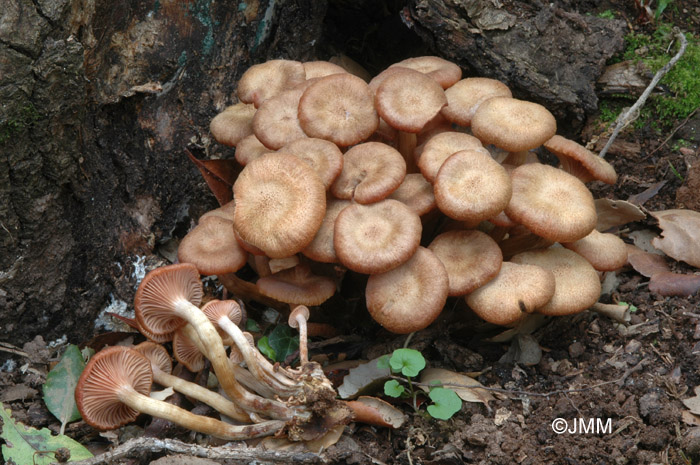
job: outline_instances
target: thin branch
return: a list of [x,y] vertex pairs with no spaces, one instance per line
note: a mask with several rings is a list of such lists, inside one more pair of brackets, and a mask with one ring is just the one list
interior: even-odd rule
[[680,49],[674,57],[663,67],[657,72],[650,83],[642,94],[632,107],[618,117],[615,129],[602,150],[599,154],[600,158],[604,158],[610,147],[621,131],[624,128],[638,118],[641,109],[651,93],[658,83],[663,77],[679,60],[685,52],[688,43],[686,37],[680,30],[676,29],[676,37],[681,43]]

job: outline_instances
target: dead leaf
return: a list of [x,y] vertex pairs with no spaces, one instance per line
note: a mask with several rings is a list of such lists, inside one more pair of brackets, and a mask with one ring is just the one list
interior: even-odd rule
[[[464,401],[469,402],[484,403],[487,407],[489,402],[495,400],[489,391],[482,389],[474,388],[477,387],[483,387],[483,385],[474,379],[459,373],[449,370],[438,368],[426,368],[421,373],[421,383],[430,385],[431,384],[442,385],[447,388],[455,391],[460,398]],[[429,391],[430,387],[422,386],[422,390]]]
[[684,423],[690,426],[700,426],[700,416],[695,415],[690,412],[691,411],[684,410],[681,415],[681,417]]
[[310,451],[318,454],[329,447],[337,443],[341,437],[343,433],[345,425],[339,424],[334,427],[321,437],[317,439],[308,441],[305,442],[306,446]]
[[345,377],[343,382],[338,388],[338,393],[341,398],[346,399],[355,397],[365,392],[375,390],[392,375],[388,362],[388,355],[383,356],[375,359],[351,369]]
[[654,197],[667,182],[668,181],[664,180],[654,184],[642,192],[631,196],[628,199],[628,201],[636,205],[640,206],[644,204],[648,200]]
[[663,296],[690,296],[696,293],[700,290],[700,275],[693,275],[674,273],[666,271],[655,273],[651,278],[649,284],[649,290]]
[[199,160],[188,150],[186,150],[188,156],[192,162],[196,164],[207,184],[221,206],[227,203],[233,199],[232,187],[241,169],[239,165],[233,160],[220,159],[208,160]]
[[602,199],[596,199],[595,203],[598,217],[597,230],[603,232],[613,227],[620,226],[631,222],[638,221],[645,218],[646,214],[637,206],[631,203],[622,200]]
[[0,402],[6,403],[15,401],[20,400],[24,401],[34,399],[38,392],[38,391],[24,384],[17,384],[4,389],[0,397]]
[[671,271],[664,256],[647,252],[633,245],[627,244],[628,256],[628,262],[637,272],[646,277],[651,277],[657,273]]
[[646,252],[653,253],[660,255],[665,255],[663,252],[652,245],[652,241],[658,237],[658,234],[648,229],[632,231],[627,236],[633,240],[634,245]]
[[696,415],[700,415],[700,386],[695,388],[695,396],[687,399],[682,400],[683,404],[688,408],[691,413]]
[[532,366],[537,364],[540,362],[542,355],[542,350],[537,342],[531,334],[518,334],[514,340],[512,341],[508,351],[503,355],[499,361],[502,363],[519,363],[528,366]]
[[653,245],[664,252],[668,255],[677,260],[683,261],[695,267],[700,267],[700,213],[692,210],[678,209],[653,212],[650,214],[659,221],[659,225],[662,230],[662,237],[656,238],[652,241]]
[[168,388],[158,391],[152,391],[149,396],[150,398],[162,401],[165,401],[166,399],[174,394],[174,391],[172,387],[166,387]]
[[396,428],[401,427],[406,420],[406,415],[401,411],[387,402],[375,397],[367,396],[361,396],[356,400],[347,402],[348,407],[352,409],[355,415],[355,421],[359,422],[383,427]]

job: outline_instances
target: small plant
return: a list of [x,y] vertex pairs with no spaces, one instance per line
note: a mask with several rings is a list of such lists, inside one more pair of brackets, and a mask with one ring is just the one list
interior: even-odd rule
[[597,17],[607,19],[614,19],[615,17],[615,15],[613,11],[609,9],[601,12],[596,15]]
[[[396,375],[401,374],[404,378],[387,380],[384,385],[384,394],[396,398],[403,397],[411,399],[414,410],[418,411],[416,386],[413,380],[426,366],[425,358],[418,350],[404,348],[395,350],[387,360],[392,373]],[[447,420],[460,410],[462,402],[458,395],[451,389],[440,387],[438,381],[435,387],[431,388],[428,395],[432,403],[427,408],[427,413],[435,419]],[[386,362],[385,358],[378,363]]]

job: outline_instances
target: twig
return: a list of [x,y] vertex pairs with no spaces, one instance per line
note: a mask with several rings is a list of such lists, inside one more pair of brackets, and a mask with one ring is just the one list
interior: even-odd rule
[[681,41],[681,47],[675,56],[657,72],[650,83],[642,94],[632,107],[618,117],[615,129],[602,150],[598,155],[603,159],[612,144],[623,128],[627,126],[637,118],[642,107],[655,87],[665,74],[672,68],[685,52],[687,45],[687,40],[684,35],[680,30],[676,29],[676,38]]
[[6,343],[0,343],[0,351],[2,352],[6,352],[21,356],[25,358],[29,358],[29,354],[26,352],[10,344]]
[[700,108],[696,108],[676,127],[673,130],[660,145],[653,150],[645,156],[642,160],[646,160],[668,143],[668,142],[676,133],[679,130],[697,113]]

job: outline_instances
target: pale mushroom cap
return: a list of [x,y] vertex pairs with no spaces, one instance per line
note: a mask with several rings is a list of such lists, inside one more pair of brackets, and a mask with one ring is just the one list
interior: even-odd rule
[[151,341],[145,341],[133,347],[133,349],[145,356],[151,363],[163,372],[168,374],[172,373],[172,360],[166,349],[161,345]]
[[243,318],[243,311],[238,303],[233,300],[220,300],[216,299],[208,302],[202,307],[202,311],[214,325],[220,318],[225,317],[232,321],[234,324],[239,325]]
[[366,294],[367,308],[372,318],[389,331],[400,334],[404,334],[424,329],[438,317],[446,301],[448,293],[448,275],[442,263],[429,249],[419,247],[411,258],[402,265],[389,271],[370,276],[367,283]]
[[247,260],[247,254],[239,245],[235,237],[233,227],[233,221],[213,215],[204,219],[183,238],[178,248],[178,261],[182,263],[193,263],[201,275],[215,275],[237,271],[245,265]]
[[196,306],[200,304],[203,296],[202,283],[196,266],[190,263],[180,263],[157,268],[149,272],[142,280],[136,292],[134,299],[135,316],[140,326],[155,334],[162,334],[171,333],[185,325],[186,321],[176,315],[173,309],[178,301],[186,300]]
[[405,204],[418,215],[421,216],[435,209],[436,203],[432,184],[427,181],[421,173],[411,173],[407,174],[400,186],[387,198],[391,199],[398,200]]
[[440,260],[444,265],[449,277],[449,296],[458,296],[467,294],[482,286],[495,277],[500,270],[503,259],[501,251],[497,243],[486,234],[475,230],[455,230],[443,233],[437,236],[428,247]]
[[151,364],[144,356],[130,348],[121,346],[115,346],[103,349],[92,357],[85,367],[78,381],[75,391],[75,398],[78,409],[84,421],[97,429],[104,430],[114,429],[131,422],[141,413],[124,404],[119,398],[121,390],[132,390],[144,395],[149,396],[152,382]]
[[307,80],[311,79],[324,77],[333,74],[347,73],[347,71],[342,67],[336,64],[326,61],[319,60],[319,61],[302,62],[304,68]]
[[241,139],[236,148],[234,156],[235,156],[237,162],[243,166],[247,165],[251,161],[271,151],[261,142],[258,139],[253,133],[245,138]]
[[505,97],[494,97],[485,101],[479,106],[472,119],[471,123],[472,133],[486,145],[491,144],[511,152],[516,152],[533,149],[538,147],[555,135],[556,131],[556,121],[553,115],[544,107],[536,103]]
[[370,205],[352,204],[341,211],[336,220],[334,234],[334,249],[341,263],[351,270],[367,274],[382,273],[398,266],[408,260],[419,246],[422,229],[420,217],[402,203],[396,200],[386,199]]
[[322,139],[305,137],[293,141],[285,145],[281,150],[295,155],[312,166],[319,176],[327,190],[341,173],[344,161],[343,154],[337,146],[331,142]]
[[378,142],[368,142],[356,145],[347,151],[343,157],[343,170],[330,188],[330,192],[339,199],[354,200],[359,203],[364,204],[374,203],[385,198],[398,188],[406,174],[406,164],[401,154],[395,149],[385,144]]
[[306,77],[303,65],[297,61],[287,60],[271,60],[264,63],[253,65],[245,71],[238,83],[237,92],[241,102],[254,104],[258,109],[264,101],[276,95],[285,90],[290,89],[304,82]]
[[328,199],[326,213],[320,228],[312,241],[302,252],[306,256],[316,261],[324,263],[337,263],[339,260],[335,252],[334,239],[335,221],[342,210],[351,204],[350,200]]
[[215,209],[206,212],[199,218],[199,222],[211,216],[217,216],[230,221],[233,222],[233,220],[235,209],[235,201],[231,200],[225,204]]
[[456,152],[464,150],[471,150],[482,151],[486,154],[489,154],[483,146],[480,140],[475,137],[468,134],[452,131],[437,134],[426,141],[417,163],[420,170],[423,175],[429,182],[433,183],[440,168],[446,159]]
[[577,241],[569,243],[561,243],[566,248],[572,250],[582,256],[591,263],[594,268],[599,271],[614,271],[623,267],[627,261],[627,248],[625,242],[616,235],[608,233],[602,233],[594,229],[585,237]]
[[261,294],[282,302],[293,304],[313,306],[321,304],[333,296],[336,290],[336,285],[333,279],[325,276],[314,275],[306,264],[300,264],[293,268],[287,269],[259,279],[256,284]]
[[533,265],[504,262],[495,278],[466,296],[466,301],[469,306],[479,317],[491,323],[501,325],[509,325],[515,323],[528,314],[547,303],[555,293],[555,278],[552,272],[541,267]]
[[346,73],[330,75],[320,79],[307,88],[300,100],[298,111],[298,117],[302,128],[308,136],[328,140],[342,147],[355,144],[369,137],[378,127],[379,119],[374,106],[373,95],[367,84],[361,79],[353,75]]
[[511,198],[512,189],[510,177],[504,168],[489,156],[480,151],[470,150],[464,150],[451,155],[443,164],[435,178],[434,189],[437,207],[444,213],[451,218],[462,221],[467,221],[473,224],[489,219],[505,209]]
[[234,227],[242,240],[262,250],[271,258],[282,258],[295,254],[303,249],[310,243],[320,226],[324,216],[326,207],[325,187],[315,171],[306,163],[292,154],[278,153],[271,153],[257,159],[248,164],[239,175],[233,187],[236,204]]
[[508,87],[500,81],[488,78],[476,77],[462,79],[445,91],[448,103],[446,107],[441,110],[441,114],[450,121],[462,126],[470,126],[472,118],[480,104],[490,98],[497,97],[512,97],[512,93]]
[[241,139],[253,133],[252,121],[256,112],[255,108],[252,104],[238,103],[228,107],[222,112],[215,116],[210,123],[210,130],[216,141],[222,144],[233,147],[237,145]]
[[402,131],[413,133],[419,132],[430,120],[434,118],[447,103],[444,91],[440,85],[434,80],[422,73],[405,68],[396,67],[401,71],[391,73],[378,87],[375,94],[375,102],[378,113],[388,124]]
[[265,146],[273,150],[277,150],[292,141],[306,136],[299,123],[298,114],[298,106],[303,90],[298,89],[284,91],[264,102],[257,111],[253,119],[252,126],[256,137]]
[[513,192],[511,200],[505,210],[509,218],[524,226],[537,235],[555,242],[574,242],[586,236],[596,227],[597,215],[592,194],[580,180],[562,170],[546,165],[532,163],[520,166],[511,173]]
[[551,271],[555,278],[555,293],[549,302],[536,310],[539,313],[556,316],[574,314],[585,310],[597,302],[601,293],[601,286],[598,274],[588,261],[573,251],[560,247],[552,247],[548,249],[523,252],[512,257],[511,261],[515,263],[536,265]]
[[303,305],[298,305],[293,309],[288,318],[288,322],[289,326],[295,329],[299,327],[299,323],[297,319],[298,316],[301,316],[303,319],[308,321],[310,314],[309,308]]
[[435,56],[422,56],[405,59],[390,66],[390,67],[402,67],[412,69],[427,75],[439,83],[443,89],[447,89],[459,81],[462,76],[462,70],[458,65],[442,58]]
[[575,176],[585,183],[595,180],[598,180],[611,185],[616,183],[618,176],[613,167],[608,162],[576,142],[558,135],[555,135],[543,144],[547,150],[557,156],[560,161],[562,168],[567,172]]

